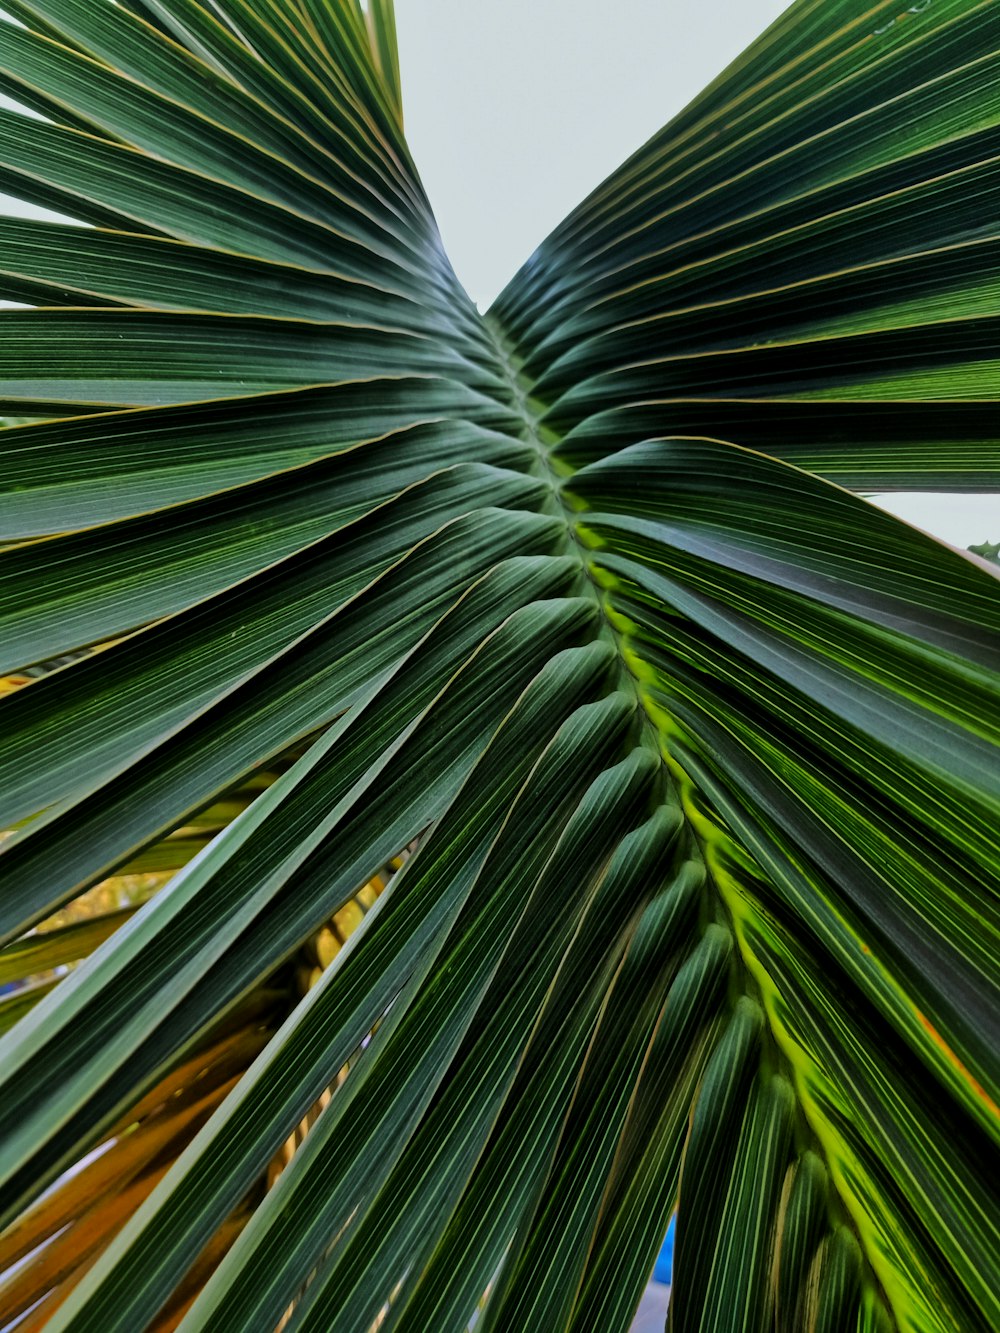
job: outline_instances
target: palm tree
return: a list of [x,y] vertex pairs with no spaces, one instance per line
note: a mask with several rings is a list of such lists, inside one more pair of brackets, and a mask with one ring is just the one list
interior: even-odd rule
[[2,826],[2,1021],[0,1309],[25,1330],[366,1330],[627,1330],[671,1213],[679,1208],[671,1329],[970,1333],[997,1328],[996,900],[1000,806],[997,569],[872,507],[865,492],[999,489],[1000,16],[993,0],[798,0],[747,53],[572,212],[481,317],[454,278],[404,137],[390,0],[3,0],[1,86],[42,120],[0,111],[3,189],[86,224],[0,219],[0,296],[27,305],[2,312],[0,411],[8,415],[2,482]]

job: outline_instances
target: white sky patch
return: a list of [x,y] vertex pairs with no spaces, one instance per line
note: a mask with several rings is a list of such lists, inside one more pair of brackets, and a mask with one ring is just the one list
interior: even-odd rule
[[878,506],[930,532],[953,545],[964,547],[974,544],[1000,541],[1000,494],[957,495],[901,492],[871,497]]
[[[787,7],[786,0],[634,0],[617,6],[593,0],[396,0],[406,133],[457,273],[480,308],[485,309],[548,232],[617,166],[678,112]],[[917,493],[877,497],[877,504],[957,546],[1000,540],[1000,497]]]
[[484,309],[550,230],[600,182],[678,112],[787,7],[787,0],[643,0],[609,5],[606,0],[395,0],[407,137],[436,213],[446,248],[471,297]]

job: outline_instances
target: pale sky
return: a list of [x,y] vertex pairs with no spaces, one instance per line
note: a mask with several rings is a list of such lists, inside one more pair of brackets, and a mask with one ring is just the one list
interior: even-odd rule
[[[598,183],[678,111],[785,8],[787,0],[597,0],[395,0],[407,136],[437,216],[445,246],[470,295],[484,310],[545,235]],[[957,546],[1000,539],[1000,497],[897,493],[877,503]]]
[[[484,309],[540,241],[580,199],[680,109],[786,7],[783,0],[587,0],[396,0],[407,134],[456,270],[473,298]],[[1000,496],[887,496],[878,503],[956,546],[1000,539]],[[0,212],[45,214],[0,194]]]
[[395,0],[407,137],[437,215],[446,249],[470,294],[484,309],[541,240],[575,204],[678,111],[787,6],[784,0],[485,0]]

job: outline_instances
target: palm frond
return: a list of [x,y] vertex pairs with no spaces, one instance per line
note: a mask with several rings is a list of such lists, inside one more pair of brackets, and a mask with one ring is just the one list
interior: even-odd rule
[[873,507],[861,494],[894,489],[1000,490],[997,342],[1000,22],[993,1],[797,0],[752,48],[561,223],[482,318],[453,275],[404,137],[394,16],[384,0],[16,0],[0,30],[0,87],[45,120],[0,112],[3,187],[72,221],[0,220],[0,297],[30,305],[0,313],[0,411],[8,416],[0,494],[0,735],[0,981],[20,986],[0,1003],[0,1301],[23,1330],[256,1329],[627,1330],[672,1211],[679,1214],[670,1325],[675,1331],[986,1333],[1000,1324],[991,1271],[997,1250],[997,943],[1000,603],[993,569]]

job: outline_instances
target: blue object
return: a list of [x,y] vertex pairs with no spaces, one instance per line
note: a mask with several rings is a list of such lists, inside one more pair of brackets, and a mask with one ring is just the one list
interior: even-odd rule
[[657,1258],[653,1273],[653,1281],[659,1283],[670,1284],[672,1277],[673,1255],[676,1224],[676,1216],[671,1219],[663,1245]]

